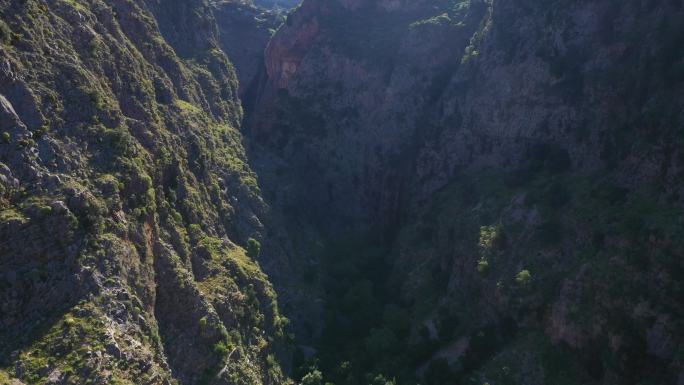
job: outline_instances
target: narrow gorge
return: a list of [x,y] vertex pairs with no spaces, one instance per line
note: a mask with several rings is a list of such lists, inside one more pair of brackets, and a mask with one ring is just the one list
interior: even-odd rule
[[684,385],[684,4],[677,0],[302,0],[29,0],[0,0],[0,385],[56,384],[433,385]]

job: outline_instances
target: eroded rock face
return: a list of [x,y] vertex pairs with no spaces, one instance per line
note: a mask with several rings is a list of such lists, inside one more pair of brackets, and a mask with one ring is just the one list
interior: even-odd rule
[[[22,383],[147,383],[286,384],[278,361],[284,354],[284,324],[266,270],[282,290],[302,344],[314,341],[324,332],[326,311],[344,322],[361,317],[353,298],[392,297],[369,319],[384,319],[385,304],[407,324],[400,339],[385,324],[372,324],[367,333],[333,348],[336,355],[355,360],[358,346],[374,350],[367,374],[376,375],[387,362],[411,378],[451,372],[450,382],[506,383],[667,384],[683,382],[681,347],[684,336],[681,312],[683,174],[684,72],[682,6],[674,1],[567,1],[305,0],[269,40],[278,17],[232,1],[135,0],[93,1],[0,0],[0,327],[0,381],[10,373]],[[380,267],[333,265],[318,259],[326,241],[361,233],[385,250]],[[362,277],[359,286],[343,277],[335,284],[352,286],[349,304],[336,313],[325,305],[336,301],[316,279],[343,270]],[[243,119],[239,97],[248,101],[247,141],[238,130]]]
[[[434,13],[443,9],[416,10],[413,5],[388,10],[374,2],[306,1],[292,14],[269,44],[266,53],[267,80],[254,113],[253,131],[258,140],[274,148],[293,164],[292,168],[308,174],[303,178],[304,190],[292,193],[306,200],[314,211],[339,217],[342,223],[373,222],[372,218],[388,218],[397,212],[402,203],[402,187],[408,181],[417,122],[434,103],[430,90],[441,87],[447,76],[459,66],[460,55],[487,14],[487,7],[476,2],[458,11],[453,20]],[[288,174],[288,178],[301,176]],[[423,16],[430,20],[421,22]]]
[[[266,47],[266,73],[268,77],[269,87],[277,89],[285,89],[296,72],[301,62],[319,34],[319,26],[318,16],[325,6],[323,2],[307,2],[302,5],[299,10],[292,15],[287,24],[282,27],[282,31]],[[296,24],[296,28],[291,27]]]
[[[483,383],[499,379],[491,370],[518,348],[530,353],[512,376],[528,383],[524,373],[535,372],[530,383],[553,382],[554,374],[539,356],[550,347],[569,346],[563,358],[577,364],[578,383],[620,383],[640,380],[674,384],[682,368],[668,342],[684,338],[682,323],[672,319],[680,282],[683,245],[677,240],[684,202],[682,192],[682,93],[683,73],[681,5],[669,1],[585,2],[476,1],[462,2],[341,1],[305,1],[273,38],[266,52],[267,78],[249,125],[258,144],[256,166],[274,203],[298,218],[306,218],[327,235],[376,227],[389,230],[395,283],[407,307],[418,310],[426,292],[438,299],[434,309],[416,315],[415,326],[452,309],[468,320],[478,320],[453,341],[493,328],[499,336],[493,351],[464,353],[466,363],[479,353],[477,368],[462,369],[464,378],[474,375]],[[599,350],[609,357],[596,364],[583,359],[586,352]],[[493,233],[497,241],[483,248],[482,240]],[[642,369],[651,364],[660,368],[657,376]],[[515,333],[503,332],[511,319]]]
[[212,3],[219,30],[220,44],[235,66],[239,82],[239,92],[243,103],[252,96],[246,94],[248,89],[255,88],[258,81],[258,76],[264,65],[264,51],[272,35],[282,22],[281,14],[275,11],[271,11],[248,4],[243,4],[230,1]]
[[[0,278],[0,380],[4,383],[7,373],[25,383],[143,383],[156,384],[235,383],[235,377],[252,384],[278,384],[285,381],[276,357],[283,351],[283,326],[272,285],[257,263],[258,247],[247,255],[245,248],[250,237],[269,243],[262,220],[269,214],[247,160],[238,128],[242,117],[236,72],[219,44],[219,32],[212,8],[205,1],[0,1]],[[262,261],[268,261],[270,247],[261,252]]]

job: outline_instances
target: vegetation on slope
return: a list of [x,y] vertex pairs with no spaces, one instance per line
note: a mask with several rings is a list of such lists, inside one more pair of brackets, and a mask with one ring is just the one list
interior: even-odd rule
[[271,41],[271,77],[253,135],[277,162],[260,165],[266,193],[295,223],[309,223],[321,236],[323,246],[305,247],[302,255],[318,256],[302,263],[305,277],[322,290],[323,332],[311,327],[315,350],[302,346],[298,379],[305,383],[364,384],[370,383],[431,384],[459,383],[486,384],[608,383],[663,384],[680,382],[682,370],[681,276],[684,246],[681,242],[682,210],[682,50],[681,6],[667,1],[533,2],[520,0],[505,2],[474,1],[372,2],[305,2]]
[[233,67],[220,48],[211,10],[205,1],[106,1],[92,0],[26,1],[0,0],[0,61],[3,67],[0,76],[0,234],[0,362],[6,374],[26,383],[105,384],[160,383],[206,383],[277,384],[286,381],[278,363],[286,348],[285,319],[279,314],[275,293],[259,265],[254,238],[262,239],[264,230],[258,218],[266,214],[255,175],[248,166],[238,126],[242,116]]
[[[304,260],[287,261],[301,270],[301,287],[313,289],[323,314],[296,325],[314,346],[302,346],[294,358],[294,377],[304,385],[521,384],[670,384],[680,380],[682,371],[682,175],[681,86],[683,75],[681,9],[672,2],[555,2],[425,1],[410,2],[308,2],[293,14],[274,41],[269,64],[285,62],[287,85],[260,100],[274,116],[254,133],[262,146],[253,148],[269,193]],[[258,262],[269,261],[272,244],[261,222],[269,214],[238,130],[242,118],[237,76],[221,48],[212,4],[204,1],[0,0],[0,383],[189,384],[287,384],[280,362],[287,362],[287,319],[279,313],[275,291]]]

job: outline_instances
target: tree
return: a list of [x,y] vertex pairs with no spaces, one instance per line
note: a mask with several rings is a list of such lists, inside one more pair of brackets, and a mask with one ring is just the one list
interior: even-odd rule
[[317,369],[312,369],[309,373],[304,376],[301,381],[301,385],[323,385],[323,376],[321,372]]

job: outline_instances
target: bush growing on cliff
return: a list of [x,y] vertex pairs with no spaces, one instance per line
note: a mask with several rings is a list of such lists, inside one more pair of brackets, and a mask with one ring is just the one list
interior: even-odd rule
[[396,381],[394,379],[390,380],[385,377],[385,376],[381,374],[377,374],[372,380],[371,385],[396,385]]
[[207,326],[208,320],[206,316],[204,316],[199,320],[200,334],[202,335],[206,335],[207,333]]
[[301,381],[301,385],[323,385],[323,377],[322,373],[318,370],[317,369],[313,369],[313,370],[304,376]]
[[247,242],[247,255],[252,259],[256,259],[260,256],[261,246],[260,242],[253,238],[249,238]]
[[481,258],[478,262],[477,269],[478,272],[483,274],[487,272],[489,269],[489,263],[485,258]]
[[35,140],[39,140],[43,138],[46,134],[49,129],[49,127],[48,125],[44,125],[32,132],[32,138]]
[[12,34],[11,30],[7,24],[4,21],[0,20],[0,43],[8,44],[11,42],[11,38]]
[[115,156],[122,157],[131,157],[135,155],[135,141],[125,128],[121,127],[114,129],[105,129],[103,133],[104,140],[107,141]]
[[214,345],[214,353],[216,357],[218,362],[221,363],[225,362],[228,357],[230,353],[230,349],[228,345],[223,341],[220,341]]
[[480,229],[480,235],[479,246],[483,252],[489,251],[492,247],[498,235],[498,231],[496,227],[492,226],[481,226]]
[[523,285],[528,285],[532,278],[531,274],[529,270],[526,269],[521,271],[516,275],[515,280],[518,284]]

